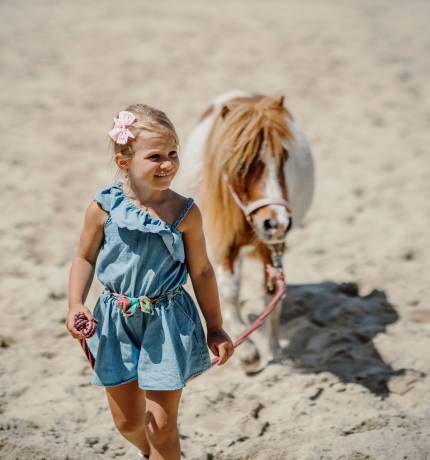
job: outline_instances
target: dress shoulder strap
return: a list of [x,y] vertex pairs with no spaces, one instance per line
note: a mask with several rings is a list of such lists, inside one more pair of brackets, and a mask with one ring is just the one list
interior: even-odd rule
[[184,208],[181,212],[179,216],[173,225],[174,228],[178,228],[177,227],[185,217],[188,212],[191,208],[194,202],[194,200],[192,197],[188,197],[187,200],[186,204]]
[[117,183],[115,182],[104,187],[98,191],[93,195],[93,200],[99,203],[104,210],[108,212],[110,212],[112,207],[113,195],[113,190],[114,192],[117,188]]

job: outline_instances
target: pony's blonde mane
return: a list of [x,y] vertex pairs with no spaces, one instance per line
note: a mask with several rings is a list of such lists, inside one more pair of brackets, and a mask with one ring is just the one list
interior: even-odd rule
[[234,201],[223,178],[224,172],[233,186],[238,186],[240,180],[245,180],[252,172],[264,145],[264,151],[275,157],[278,168],[286,161],[286,152],[281,141],[292,138],[287,119],[293,119],[283,104],[283,98],[273,98],[261,96],[256,96],[251,98],[235,98],[225,104],[216,116],[207,140],[204,158],[203,175],[199,194],[201,205],[206,217],[205,226],[214,251],[213,255],[219,263],[227,257],[235,244],[239,244],[240,240],[245,236],[246,222],[241,210]]

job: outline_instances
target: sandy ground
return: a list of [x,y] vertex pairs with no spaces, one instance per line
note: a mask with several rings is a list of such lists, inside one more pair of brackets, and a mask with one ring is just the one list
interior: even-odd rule
[[[184,141],[212,97],[234,88],[285,95],[287,104],[312,144],[317,170],[316,196],[306,226],[292,234],[285,264],[290,287],[281,330],[289,342],[286,363],[273,364],[254,377],[244,375],[235,359],[195,380],[184,389],[179,421],[184,460],[387,460],[430,458],[429,361],[430,315],[429,292],[429,162],[427,148],[430,142],[430,36],[428,32],[429,1],[286,1],[156,2],[136,1],[70,2],[5,0],[1,1],[1,97],[2,152],[0,156],[2,177],[0,348],[0,458],[27,460],[131,459],[135,451],[113,427],[103,389],[91,385],[89,367],[79,347],[65,330],[67,276],[85,209],[96,189],[112,180],[114,172],[105,136],[113,114],[133,102],[146,102],[168,111]],[[251,284],[261,276],[260,267],[249,263],[242,295],[245,305],[251,304]],[[101,286],[95,281],[87,305],[92,308]]]

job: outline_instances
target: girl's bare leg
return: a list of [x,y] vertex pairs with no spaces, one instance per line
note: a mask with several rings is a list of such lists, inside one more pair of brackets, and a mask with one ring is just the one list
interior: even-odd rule
[[150,444],[150,449],[151,453],[150,460],[180,460],[180,445],[179,434],[177,426],[177,417],[179,404],[182,392],[182,388],[177,390],[162,391],[150,390],[145,390],[146,396],[146,412],[145,421],[147,438]]
[[150,449],[146,434],[145,427],[146,398],[145,390],[140,389],[137,384],[137,380],[125,384],[114,387],[106,387],[106,392],[109,405],[115,425],[124,437],[144,453],[148,457]]

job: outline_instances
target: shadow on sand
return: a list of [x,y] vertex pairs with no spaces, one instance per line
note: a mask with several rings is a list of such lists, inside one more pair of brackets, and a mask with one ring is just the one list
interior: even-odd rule
[[400,318],[393,306],[389,303],[384,292],[376,290],[365,296],[360,296],[356,283],[343,283],[326,282],[318,284],[289,285],[281,316],[280,335],[288,340],[288,345],[283,351],[283,356],[286,360],[286,365],[291,365],[291,360],[298,371],[316,373],[328,371],[336,375],[345,383],[359,383],[375,394],[384,397],[389,395],[390,391],[388,383],[391,378],[401,376],[408,372],[417,372],[409,369],[395,370],[382,359],[372,341],[377,334],[385,332],[388,325],[395,323]]

